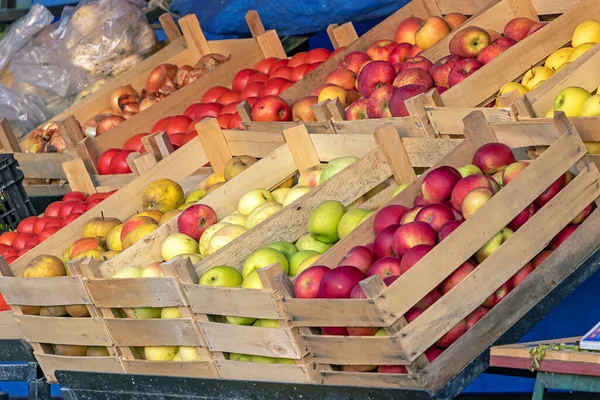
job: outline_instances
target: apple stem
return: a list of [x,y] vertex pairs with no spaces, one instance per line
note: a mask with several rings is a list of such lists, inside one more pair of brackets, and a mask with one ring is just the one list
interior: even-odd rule
[[101,217],[103,221],[105,219],[103,211],[101,211]]

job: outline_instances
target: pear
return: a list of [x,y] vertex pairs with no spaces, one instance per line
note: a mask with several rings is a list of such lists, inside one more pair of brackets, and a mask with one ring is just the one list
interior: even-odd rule
[[66,276],[66,270],[63,262],[57,257],[50,255],[40,255],[32,260],[25,269],[22,276],[24,278],[39,278],[61,276]]

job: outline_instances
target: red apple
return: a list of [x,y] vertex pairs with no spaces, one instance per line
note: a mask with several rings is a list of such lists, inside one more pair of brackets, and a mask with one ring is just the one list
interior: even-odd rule
[[369,119],[384,118],[391,118],[392,116],[389,104],[392,97],[396,89],[393,85],[389,84],[385,84],[376,88],[372,93],[368,100],[367,107],[367,115]]
[[437,290],[435,289],[430,292],[414,306],[415,308],[420,309],[424,311],[426,310],[430,307],[442,297],[442,294]]
[[479,148],[475,153],[473,157],[472,163],[478,167],[487,175],[492,175],[499,171],[503,171],[509,165],[515,162],[515,158],[510,147],[501,143],[487,143]]
[[151,132],[154,133],[164,131],[167,123],[170,119],[172,117],[166,117],[159,119],[153,126],[151,129]]
[[414,221],[416,216],[418,213],[423,207],[424,206],[417,206],[413,208],[406,211],[406,212],[402,217],[399,224],[404,225]]
[[288,62],[288,59],[281,59],[274,61],[269,68],[268,72],[266,72],[270,75],[271,75],[277,71],[279,69],[287,66]]
[[507,185],[523,171],[529,164],[523,161],[517,161],[507,166],[502,175],[502,185],[505,186]]
[[470,175],[460,179],[456,184],[452,190],[451,197],[451,203],[453,207],[457,210],[462,210],[462,204],[465,197],[470,191],[476,188],[486,188],[493,191],[493,186],[487,178],[486,176],[478,175]]
[[566,179],[566,175],[562,175],[545,190],[534,202],[535,205],[538,209],[541,208],[551,200],[555,196],[560,192],[565,185]]
[[433,65],[431,61],[424,57],[420,56],[416,56],[407,59],[402,65],[400,71],[405,71],[410,69],[414,69],[418,68],[423,70],[428,73]]
[[330,73],[325,79],[325,83],[327,83],[339,86],[349,90],[350,89],[354,89],[355,85],[356,77],[356,73],[346,68],[338,68]]
[[127,157],[133,151],[122,150],[112,158],[109,168],[110,174],[124,174],[131,173],[131,169],[127,163]]
[[395,34],[395,42],[400,43],[406,42],[415,45],[415,35],[417,31],[423,22],[422,18],[414,17],[410,17],[403,20],[398,27]]
[[452,38],[449,44],[450,53],[465,58],[476,58],[483,49],[491,44],[491,39],[489,33],[485,30],[476,26],[470,26],[463,29]]
[[[225,107],[220,103],[216,102],[214,103],[206,104],[200,103],[196,109],[195,115],[191,118],[197,119],[198,118],[209,117],[216,118],[221,112]],[[238,92],[228,92],[223,95],[234,94]]]
[[544,27],[545,26],[550,22],[546,21],[543,21],[538,23],[537,23],[531,27],[526,36],[527,37],[531,36],[533,34]]
[[291,109],[284,100],[277,96],[267,96],[254,103],[256,104],[252,107],[251,116],[253,121],[267,121],[265,122],[287,121],[291,120]]
[[438,232],[438,238],[439,242],[440,242],[450,235],[455,229],[463,223],[463,220],[452,220],[454,221],[449,221],[447,222],[443,225],[442,226]]
[[436,345],[442,348],[447,348],[459,339],[467,330],[466,320],[462,320],[436,342]]
[[400,43],[394,46],[390,52],[388,57],[388,61],[394,64],[403,64],[406,60],[410,58],[410,53],[412,46],[410,43],[403,42],[405,43]]
[[408,323],[410,323],[419,317],[425,310],[418,308],[411,308],[410,310],[406,312],[404,316]]
[[511,279],[511,283],[513,287],[517,286],[523,281],[532,273],[534,269],[533,265],[530,261],[516,273]]
[[444,204],[439,203],[435,203],[424,206],[415,217],[415,221],[420,221],[429,224],[437,233],[444,224],[455,219],[453,211],[450,207]]
[[494,40],[493,44],[504,46],[508,48],[512,46],[517,43],[517,41],[513,39],[506,37],[501,36],[495,40]]
[[276,96],[279,92],[281,87],[288,81],[283,78],[273,78],[266,82],[264,86],[259,93],[257,97]]
[[365,246],[354,246],[340,262],[337,266],[353,266],[359,269],[366,275],[373,264],[376,260],[374,252]]
[[294,296],[297,298],[318,298],[319,287],[322,279],[330,269],[325,266],[311,266],[300,273],[296,278],[294,285]]
[[401,259],[393,256],[390,256],[381,258],[374,262],[368,272],[367,276],[379,275],[382,280],[388,277],[393,276],[399,276],[401,273],[400,263],[401,265]]
[[[420,192],[418,192],[413,201],[413,205],[416,207],[417,206],[423,206],[427,204],[428,204],[424,199],[423,194]],[[416,218],[416,215],[415,216]]]
[[492,61],[502,53],[508,49],[508,47],[501,45],[495,44],[491,44],[493,45],[488,46],[481,50],[477,56],[477,61],[478,61],[485,65]]
[[424,245],[418,245],[410,249],[403,255],[400,266],[400,275],[404,274],[426,255],[434,246],[422,244]]
[[72,213],[70,214],[62,220],[62,227],[66,226],[72,222],[80,216],[84,214],[78,213]]
[[353,120],[368,119],[368,107],[369,99],[365,98],[361,98],[355,101],[346,108],[345,115],[345,120]]
[[307,54],[306,56],[305,63],[312,64],[314,64],[320,62],[324,62],[328,59],[332,52],[327,49],[323,48],[315,48],[317,49],[310,50]]
[[396,256],[393,249],[394,243],[394,235],[400,225],[395,224],[387,227],[380,231],[375,237],[373,246],[374,248],[374,253],[377,259],[379,259],[388,256]]
[[409,54],[410,59],[411,58],[414,57],[418,55],[422,52],[422,49],[418,46],[416,45],[417,44],[413,45]]
[[307,96],[298,100],[294,105],[292,109],[292,119],[295,121],[300,121],[307,122],[316,121],[316,118],[312,109],[312,106],[318,103],[318,96]]
[[366,53],[370,58],[371,60],[388,61],[389,54],[396,45],[396,43],[390,40],[379,40],[374,42],[367,48]]
[[372,61],[364,66],[357,76],[357,88],[360,94],[364,97],[370,97],[374,90],[381,86],[388,84],[392,84],[396,76],[394,65],[386,61]]
[[535,256],[531,263],[534,269],[535,269],[544,262],[546,258],[552,254],[552,250],[542,250],[539,254]]
[[223,86],[214,86],[206,91],[202,97],[200,102],[203,103],[214,103],[219,97],[225,93],[229,92],[231,89],[227,88]]
[[[348,327],[347,329],[349,336],[373,336],[377,332],[379,328],[375,327]],[[350,297],[354,299],[366,299],[367,297],[359,283],[351,291]]]
[[512,39],[518,42],[522,40],[527,36],[529,32],[538,22],[524,17],[518,17],[513,19],[506,24],[504,28],[504,36]]
[[434,63],[431,67],[429,71],[437,87],[449,88],[448,78],[450,73],[453,68],[461,59],[461,58],[455,55],[449,55],[440,59]]
[[321,329],[324,335],[332,335],[345,336],[349,335],[346,327],[322,327]]
[[437,240],[436,232],[431,226],[426,223],[418,221],[414,221],[405,225],[400,226],[396,231],[393,237],[393,248],[394,252],[397,256],[401,256],[411,248],[421,244],[427,244],[435,247]]
[[591,213],[593,209],[593,205],[591,204],[590,204],[570,222],[570,224],[575,225],[581,224]]
[[1,255],[6,259],[8,259],[10,257],[17,257],[19,252],[20,251],[11,246],[3,245],[6,246],[1,249],[3,250],[0,250],[0,255]]
[[453,30],[457,28],[463,23],[467,20],[467,17],[463,14],[457,12],[453,12],[453,13],[446,14],[443,18],[447,23],[450,27]]
[[522,226],[535,214],[536,210],[535,205],[531,204],[519,213],[508,225],[512,229],[516,231]]
[[242,100],[241,95],[241,93],[236,91],[228,91],[230,92],[223,93],[215,102],[224,106],[231,103],[236,102],[238,102]]
[[552,250],[554,250],[558,248],[578,227],[578,225],[568,225],[559,232],[550,242],[548,247]]
[[271,66],[274,62],[279,60],[279,58],[275,57],[269,57],[259,62],[255,67],[256,70],[263,73],[267,74]]
[[130,150],[136,152],[143,153],[146,151],[143,144],[141,139],[144,137],[149,135],[149,133],[140,133],[131,137],[125,142],[123,146],[123,150]]
[[65,217],[70,214],[72,210],[75,205],[83,203],[79,201],[70,201],[68,202],[63,202],[59,212],[58,217],[62,218]]
[[[17,232],[20,233],[33,233],[35,226],[38,221],[38,217],[36,216],[25,217],[18,225],[17,228]],[[74,202],[69,202],[69,204],[75,202],[73,201]]]
[[374,234],[376,235],[384,229],[391,225],[399,224],[402,217],[408,210],[405,206],[399,205],[390,205],[382,208],[377,212],[374,218],[373,227]]
[[349,298],[352,290],[361,280],[365,279],[365,276],[361,270],[352,266],[341,266],[327,271],[323,277],[320,284],[318,294],[318,298]]
[[117,154],[121,152],[121,149],[115,148],[110,148],[101,154],[98,160],[98,171],[100,175],[110,175],[110,164],[112,160]]
[[214,210],[209,206],[202,204],[196,204],[189,207],[180,214],[177,220],[178,231],[191,237],[198,241],[203,232],[209,227],[213,225],[217,222],[217,216]]
[[382,373],[401,374],[406,374],[409,372],[408,371],[405,366],[401,365],[380,365],[377,370],[378,373]]
[[510,280],[503,284],[500,288],[490,295],[482,305],[483,307],[487,308],[491,308],[498,304],[502,299],[508,295],[512,289],[511,282]]
[[310,64],[302,64],[293,68],[289,78],[292,82],[296,82],[302,79],[306,74],[307,69],[312,65]]
[[291,76],[292,71],[293,73],[293,68],[288,66],[286,66],[278,69],[272,74],[271,75],[271,79],[276,78],[283,78],[287,80],[290,80]]
[[410,84],[415,84],[420,85],[428,89],[432,88],[434,84],[433,80],[430,74],[424,70],[420,68],[412,68],[400,72],[395,79],[393,83],[394,86],[399,87],[404,86]]
[[476,60],[472,59],[463,59],[456,64],[451,71],[448,78],[449,87],[451,88],[459,83],[474,73],[481,68],[483,64]]
[[475,310],[468,316],[465,319],[467,330],[470,329],[481,319],[489,312],[489,309],[480,306]]
[[455,186],[462,177],[460,173],[454,168],[450,166],[441,166],[429,172],[422,181],[421,188],[421,192],[425,201],[427,204],[438,203],[443,203],[450,199],[453,190]]
[[71,213],[77,213],[81,214],[85,213],[88,209],[89,203],[85,202],[80,202],[80,203],[75,205],[71,210]]
[[251,83],[256,82],[260,82],[265,83],[270,79],[270,75],[269,74],[260,72],[257,72],[250,76],[250,77],[247,82],[246,86],[247,86]]
[[317,62],[310,64],[310,65],[306,70],[304,76],[308,75],[309,74],[320,66],[324,62]]
[[406,85],[397,89],[391,99],[389,105],[391,113],[393,117],[404,117],[409,115],[408,111],[405,104],[405,100],[407,100],[418,95],[419,94],[426,93],[427,89],[421,85],[412,84]]
[[447,22],[440,16],[430,16],[421,25],[415,34],[415,41],[418,46],[424,50],[428,49],[445,37],[451,30],[451,29]]
[[441,291],[444,295],[456,286],[472,272],[476,269],[470,262],[465,262],[460,266],[442,283],[441,287]]

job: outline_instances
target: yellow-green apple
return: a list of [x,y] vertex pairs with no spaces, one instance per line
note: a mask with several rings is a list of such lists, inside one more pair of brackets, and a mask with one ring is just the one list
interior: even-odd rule
[[98,237],[105,240],[109,232],[115,227],[122,224],[122,223],[119,219],[111,217],[96,217],[87,221],[83,229],[83,238],[94,238]]
[[574,48],[573,52],[569,55],[568,61],[569,63],[574,61],[585,53],[589,50],[595,46],[595,43],[584,43]]
[[466,219],[470,218],[474,214],[488,202],[493,196],[493,190],[486,188],[479,187],[472,190],[464,197],[461,208],[462,215]]
[[406,70],[419,68],[427,72],[430,70],[433,65],[431,61],[424,57],[420,56],[414,56],[416,57],[411,57],[406,60],[401,66],[400,71],[406,71]]
[[303,196],[314,188],[310,186],[302,186],[298,185],[290,189],[290,190],[285,196],[283,199],[282,203],[281,203],[284,207],[292,203],[296,200]]
[[405,206],[399,205],[390,205],[382,208],[377,212],[374,218],[373,227],[374,234],[376,235],[384,229],[391,225],[399,224],[403,216],[408,210]]
[[423,207],[423,205],[419,206],[416,206],[406,211],[406,212],[402,217],[399,224],[403,225],[410,222],[413,222],[415,218],[418,213]]
[[248,155],[243,155],[234,157],[227,162],[224,169],[224,178],[226,182],[230,180],[257,162],[256,158]]
[[[281,204],[282,204],[286,194],[292,189],[290,188],[279,188],[277,189],[272,191],[271,194],[272,194],[275,201]],[[240,214],[238,213],[238,215],[242,215]]]
[[448,24],[442,17],[436,16],[430,16],[427,20],[422,23],[415,34],[415,42],[421,49],[426,50],[445,37],[451,30],[450,26]]
[[449,88],[448,78],[450,73],[453,68],[461,59],[461,58],[455,55],[448,55],[436,61],[431,67],[429,71],[434,81],[436,86],[441,87]]
[[411,68],[400,72],[395,79],[392,86],[399,87],[404,86],[410,84],[415,84],[420,85],[428,89],[432,88],[434,85],[433,79],[429,73],[424,70],[420,68]]
[[550,22],[546,21],[543,21],[537,23],[531,27],[526,36],[530,36],[545,26]]
[[473,164],[467,164],[457,169],[463,178],[472,175],[483,175],[483,173],[480,168]]
[[502,245],[505,240],[502,232],[498,232],[489,240],[476,252],[475,257],[479,263],[481,263],[497,250]]
[[554,110],[564,112],[569,117],[579,116],[584,103],[591,95],[588,91],[580,87],[572,86],[560,91],[556,96],[554,103]]
[[379,275],[382,280],[390,276],[401,276],[401,258],[396,257],[392,256],[386,256],[375,261],[369,269],[367,274],[368,276]]
[[[349,336],[373,336],[377,332],[379,328],[375,327],[348,327],[347,329]],[[358,283],[352,290],[350,294],[350,298],[357,299],[366,299],[367,296],[361,286]]]
[[347,89],[354,89],[355,85],[356,77],[355,73],[349,69],[344,68],[340,67],[330,73],[325,79],[325,83],[329,83]]
[[559,232],[550,242],[548,247],[552,250],[555,250],[577,229],[579,225],[568,225]]
[[264,203],[268,201],[274,201],[272,194],[268,190],[259,188],[251,190],[245,194],[241,197],[238,203],[238,211],[240,214],[248,216],[255,208]]
[[389,106],[390,100],[394,93],[396,89],[393,85],[389,84],[385,84],[375,89],[368,100],[367,107],[367,115],[369,119],[382,118],[391,118],[392,116]]
[[270,328],[280,328],[281,326],[279,320],[273,319],[257,319],[253,324],[253,326],[257,327]]
[[547,250],[542,250],[540,253],[535,256],[531,262],[534,269],[538,267],[551,255],[553,251],[551,250],[545,249]]
[[330,269],[324,266],[314,266],[309,268],[308,268],[301,272],[296,279],[294,285],[294,296],[297,298],[317,298],[318,296],[319,287],[324,276]]
[[248,229],[252,228],[268,218],[283,208],[282,205],[274,201],[264,203],[253,210],[251,214],[247,218],[245,227]]
[[352,156],[348,156],[344,157],[341,157],[330,160],[328,164],[323,168],[321,174],[319,178],[319,184],[321,184],[330,179],[330,178],[358,160],[358,157]]
[[600,21],[593,19],[589,19],[591,20],[586,20],[578,24],[573,33],[572,40],[572,46],[575,47],[585,43],[596,43],[600,42]]
[[113,278],[134,278],[141,277],[142,271],[143,273],[143,268],[142,268],[138,266],[128,266],[121,269],[115,273],[112,277]]
[[295,244],[299,251],[307,250],[311,250],[320,253],[324,253],[331,248],[333,244],[327,243],[322,242],[314,238],[309,234],[305,234],[297,240]]
[[451,71],[448,78],[448,83],[450,88],[456,85],[474,73],[481,68],[483,64],[476,60],[472,59],[463,59],[456,64]]
[[175,346],[148,346],[144,348],[144,355],[146,360],[151,361],[172,361],[175,357],[179,350],[179,347]]
[[313,250],[300,250],[292,256],[289,261],[290,266],[289,275],[291,278],[299,274],[299,267],[303,262],[311,257],[319,255],[319,257],[321,253]]
[[250,362],[259,363],[274,364],[278,363],[277,358],[271,357],[254,355],[250,355]]
[[185,234],[181,233],[173,233],[166,238],[161,247],[161,255],[163,259],[167,261],[172,259],[180,255],[190,253],[196,253],[199,251],[198,246],[198,242],[193,238]]
[[463,14],[457,12],[453,12],[453,13],[446,14],[443,18],[447,23],[452,30],[456,29],[458,27],[467,20],[467,17]]
[[289,271],[289,264],[285,255],[277,250],[268,247],[264,247],[255,251],[248,256],[243,265],[242,272],[242,276],[245,277],[253,271],[255,270],[264,268],[274,264],[279,264],[282,270],[287,274]]
[[347,54],[339,63],[339,67],[346,68],[351,71],[357,74],[364,63],[372,59],[365,53],[357,51],[355,51]]
[[535,86],[544,81],[548,79],[554,74],[553,70],[544,66],[538,66],[529,69],[525,74],[522,79],[521,83],[525,86],[531,91]]
[[465,319],[467,327],[468,330],[472,327],[490,311],[487,308],[480,306],[468,316]]
[[483,64],[487,64],[496,58],[502,53],[508,49],[508,47],[501,45],[495,44],[487,46],[480,51],[477,56],[477,60]]
[[[487,178],[492,186],[494,194],[498,192],[503,186],[499,183],[497,181],[495,177],[486,175],[485,177]],[[503,171],[502,172],[503,174]]]
[[360,98],[352,103],[345,111],[345,120],[353,120],[368,119],[368,111],[367,107],[369,103],[369,99],[365,98]]
[[595,94],[597,95],[590,96],[583,104],[580,112],[580,116],[586,116],[591,117],[596,116],[600,116],[600,94]]
[[319,255],[313,255],[307,258],[299,264],[295,272],[297,274],[296,275],[302,272],[308,268],[312,266],[318,261],[321,256],[321,254],[317,254]]
[[484,174],[488,175],[492,175],[500,171],[502,171],[509,165],[516,161],[511,149],[511,148],[504,144],[500,143],[487,143],[477,149],[473,157],[472,163],[481,169]]
[[361,270],[366,275],[369,269],[373,264],[376,260],[374,252],[369,248],[365,246],[356,246],[349,250],[345,257],[339,262],[338,266],[348,265],[349,266],[353,266]]
[[404,102],[409,99],[420,94],[425,93],[427,89],[419,85],[411,84],[396,89],[392,97],[389,102],[390,111],[393,117],[401,117],[408,116],[409,113]]
[[298,186],[306,186],[315,187],[319,184],[322,171],[326,164],[320,164],[309,168],[301,172],[298,178]]
[[242,284],[243,278],[238,270],[229,266],[216,266],[207,270],[200,276],[199,281],[200,285],[225,287],[236,287]]
[[590,214],[593,209],[592,205],[590,204],[575,217],[570,223],[572,225],[577,225],[582,223]]
[[441,293],[445,295],[445,294],[455,287],[471,273],[476,269],[470,262],[465,262],[454,271],[449,277],[445,279],[441,286]]
[[482,307],[491,308],[498,304],[501,300],[509,294],[512,289],[512,284],[510,280],[506,281],[500,288],[490,295],[482,305]]
[[380,231],[375,237],[373,244],[373,251],[377,259],[387,256],[394,256],[396,255],[393,249],[393,243],[394,245],[393,237],[395,233],[400,226],[399,224],[395,224],[387,227]]
[[476,188],[486,188],[493,191],[493,187],[485,175],[475,175],[470,175],[459,180],[454,187],[451,194],[450,200],[452,205],[455,209],[460,211],[462,208],[463,201],[466,195],[472,190]]
[[159,262],[155,262],[144,267],[140,276],[141,277],[143,278],[148,277],[160,277],[164,276],[164,274],[161,267]]
[[409,186],[409,184],[405,183],[403,184],[398,185],[398,187],[393,191],[392,196],[394,197],[397,195]]
[[256,102],[253,106],[251,112],[251,117],[253,121],[274,122],[291,121],[291,110],[287,103],[280,97],[273,95],[267,95]]
[[409,43],[403,42],[405,43],[400,43],[394,46],[389,55],[387,60],[393,64],[403,64],[406,60],[410,58],[410,51],[413,46]]
[[505,25],[504,30],[504,36],[512,39],[518,41],[516,42],[523,40],[527,35],[531,28],[539,22],[523,17],[518,17],[511,20]]
[[415,217],[415,221],[419,221],[424,222],[430,225],[436,232],[447,222],[455,219],[454,213],[450,207],[444,204],[440,203],[435,203],[424,206]]
[[338,226],[342,217],[346,212],[345,206],[340,202],[333,200],[329,200],[321,203],[313,209],[310,215],[308,223],[308,232],[313,238],[321,242],[330,244],[339,241]]
[[133,314],[135,318],[140,319],[154,319],[161,318],[161,313],[162,309],[161,308],[149,307],[143,307],[139,308],[134,308],[133,310]]
[[[192,202],[197,202],[205,197],[206,193],[206,189],[196,189],[188,194],[185,200],[185,203]],[[161,219],[159,217],[159,219],[157,222]]]
[[208,248],[210,241],[212,237],[216,232],[224,227],[228,226],[233,224],[227,222],[218,222],[205,230],[200,239],[199,244],[199,251],[202,256],[208,256]]
[[316,121],[316,118],[312,109],[313,105],[317,104],[318,100],[318,96],[314,96],[306,96],[298,100],[294,105],[292,109],[292,119],[295,121],[300,121],[307,122]]
[[462,179],[460,173],[454,168],[450,166],[441,166],[430,171],[423,180],[421,186],[421,193],[426,204],[439,203],[443,203],[450,199],[453,189],[457,182]]
[[182,315],[178,307],[164,307],[163,309],[162,307],[160,318],[163,319],[177,319],[182,318]]
[[359,208],[353,208],[344,213],[338,224],[338,235],[340,239],[342,239],[355,229],[364,219],[372,213],[370,210]]
[[534,204],[531,204],[523,210],[508,224],[510,228],[516,231],[522,226],[535,214],[536,210]]
[[448,347],[458,340],[461,336],[465,334],[467,330],[466,321],[463,319],[451,329],[434,344],[439,347],[444,348]]
[[253,289],[263,289],[263,285],[261,281],[259,276],[258,271],[255,270],[246,276],[243,281],[241,286],[242,288]]
[[526,264],[518,271],[512,276],[511,281],[511,286],[513,286],[513,288],[517,286],[522,282],[532,273],[534,269],[532,263],[530,262]]
[[181,361],[186,362],[202,360],[196,348],[195,347],[185,346],[181,346],[179,347],[179,351],[178,353],[181,359]]
[[404,274],[426,255],[434,246],[423,244],[422,245],[418,245],[408,250],[402,257],[400,265],[400,275]]
[[396,43],[401,43],[405,42],[414,45],[415,43],[415,35],[420,27],[423,20],[417,17],[410,17],[403,20],[399,25],[396,31],[394,39]]
[[459,226],[463,223],[463,220],[454,220],[448,222],[441,227],[438,233],[438,238],[440,242],[453,232]]
[[504,187],[509,183],[521,173],[529,164],[523,161],[518,161],[513,163],[506,167],[506,168],[503,172],[502,179],[502,183]]
[[463,29],[452,38],[449,44],[450,53],[465,58],[476,58],[483,49],[491,44],[491,39],[488,32],[485,30],[476,26],[470,26]]
[[191,237],[196,241],[198,241],[205,230],[217,222],[217,216],[215,211],[209,206],[202,204],[196,204],[189,207],[180,214],[177,221],[178,231]]
[[399,257],[411,248],[421,244],[425,244],[435,246],[437,239],[436,231],[427,223],[419,221],[414,221],[399,227],[394,234],[393,239],[393,252]]
[[361,280],[365,279],[365,275],[358,268],[351,266],[341,266],[327,271],[323,277],[319,286],[318,298],[350,298],[350,294],[352,290]]
[[298,250],[294,244],[289,242],[283,241],[277,241],[279,242],[274,242],[268,245],[267,247],[274,249],[280,252],[285,255],[289,263],[290,259],[291,261],[292,256],[298,252]]
[[365,65],[359,73],[357,77],[357,90],[362,96],[367,98],[370,97],[374,90],[379,87],[386,84],[392,84],[397,74],[395,68],[392,63],[385,61],[372,61]]
[[397,44],[393,41],[389,40],[379,40],[374,42],[366,48],[366,53],[370,58],[372,60],[376,60],[387,61],[389,54],[393,48]]
[[247,228],[237,225],[227,225],[214,233],[210,239],[208,246],[208,255],[212,254],[246,232]]
[[335,85],[331,85],[326,87],[321,90],[318,96],[318,104],[326,100],[339,100],[343,107],[346,107],[348,104],[348,90],[339,86]]
[[248,355],[244,355],[237,353],[229,353],[229,357],[228,359],[233,361],[248,362],[250,361],[250,356]]
[[243,215],[238,213],[239,212],[235,212],[231,214],[222,219],[221,222],[226,222],[235,225],[246,226],[246,221],[247,223],[248,216]]

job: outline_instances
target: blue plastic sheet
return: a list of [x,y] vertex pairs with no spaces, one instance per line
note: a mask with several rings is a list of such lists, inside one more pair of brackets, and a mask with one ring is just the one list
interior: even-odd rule
[[245,19],[245,15],[248,10],[257,10],[265,27],[269,29],[276,29],[280,36],[308,34],[325,30],[329,24],[338,23],[366,21],[386,17],[394,12],[410,1],[406,0],[375,0],[359,1],[337,0],[208,0],[201,1],[194,0],[173,0],[171,10],[181,15],[195,13],[198,17],[203,30],[209,39],[228,37],[248,36],[249,32]]

